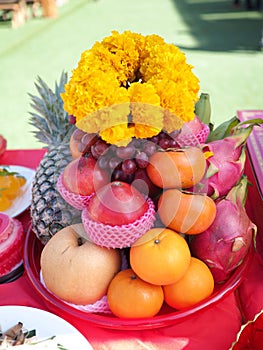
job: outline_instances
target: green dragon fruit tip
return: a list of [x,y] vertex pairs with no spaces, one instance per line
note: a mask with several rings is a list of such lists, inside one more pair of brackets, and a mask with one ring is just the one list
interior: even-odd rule
[[246,143],[247,140],[252,131],[255,126],[260,126],[263,124],[263,120],[260,118],[254,118],[256,119],[251,119],[243,122],[239,122],[237,125],[232,128],[230,137],[231,136],[233,136],[239,138],[239,140],[237,139],[236,147],[238,147]]
[[[215,141],[216,140],[220,140],[230,136],[233,136],[237,138],[236,147],[238,147],[246,142],[247,139],[255,126],[261,126],[263,123],[263,119],[259,118],[252,119],[242,122],[235,116],[219,125],[217,128],[211,131],[209,136],[207,140],[207,142]],[[240,140],[237,139],[240,138]]]
[[198,101],[195,106],[195,113],[198,117],[202,123],[209,125],[212,123],[210,123],[211,115],[211,110],[210,97],[208,93],[201,93],[200,97]]
[[226,199],[231,200],[235,203],[239,202],[242,206],[243,207],[245,206],[246,202],[248,189],[248,185],[250,184],[246,175],[242,175],[241,179],[240,180],[228,193],[226,197]]

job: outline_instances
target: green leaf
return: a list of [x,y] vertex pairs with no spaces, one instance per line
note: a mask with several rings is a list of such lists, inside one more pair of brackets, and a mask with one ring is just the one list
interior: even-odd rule
[[3,168],[1,168],[0,175],[1,176],[11,176],[16,175],[19,173],[17,172],[10,171],[5,167]]
[[212,131],[208,137],[207,142],[209,142],[222,139],[230,135],[233,128],[239,124],[239,121],[237,117],[236,116],[226,121],[221,124],[216,128]]

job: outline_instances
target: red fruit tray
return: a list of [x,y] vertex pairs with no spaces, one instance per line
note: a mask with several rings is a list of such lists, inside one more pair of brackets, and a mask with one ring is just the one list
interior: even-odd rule
[[137,319],[126,319],[118,318],[111,314],[104,314],[85,312],[65,303],[49,292],[43,285],[40,280],[40,257],[43,246],[31,229],[29,229],[26,236],[24,254],[24,265],[26,273],[33,286],[44,301],[49,310],[62,317],[95,325],[104,328],[108,328],[122,330],[138,330],[159,328],[181,322],[195,314],[213,306],[234,291],[245,277],[251,262],[253,255],[253,249],[252,245],[248,254],[241,265],[237,268],[228,280],[223,284],[216,287],[214,293],[208,298],[192,307],[178,311],[164,304],[159,314],[154,317]]

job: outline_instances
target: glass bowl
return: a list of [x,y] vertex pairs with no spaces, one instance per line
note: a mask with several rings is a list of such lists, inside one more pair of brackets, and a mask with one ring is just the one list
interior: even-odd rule
[[249,252],[243,262],[234,272],[226,282],[216,287],[214,293],[208,298],[192,307],[178,311],[169,307],[168,305],[164,304],[160,312],[155,316],[150,318],[130,319],[126,319],[118,318],[111,314],[107,314],[91,313],[80,310],[71,306],[55,296],[46,289],[41,282],[40,277],[40,257],[43,245],[29,227],[25,240],[24,259],[24,265],[25,271],[32,285],[43,300],[49,310],[62,317],[86,322],[101,327],[122,330],[138,330],[158,328],[181,322],[192,316],[192,315],[212,307],[235,290],[239,285],[246,274],[253,256],[253,250],[252,245]]

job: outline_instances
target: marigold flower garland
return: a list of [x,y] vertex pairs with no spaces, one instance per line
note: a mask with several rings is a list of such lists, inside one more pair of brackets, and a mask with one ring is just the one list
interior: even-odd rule
[[96,42],[92,48],[83,52],[77,68],[73,70],[71,79],[65,87],[65,91],[62,95],[65,110],[76,117],[76,126],[86,132],[97,133],[107,142],[113,144],[127,144],[132,137],[143,138],[154,136],[162,130],[169,132],[181,128],[183,123],[193,119],[195,105],[198,99],[199,81],[192,71],[192,66],[187,64],[185,56],[175,45],[166,43],[159,35],[150,35],[146,36],[128,31],[121,34],[114,30],[111,36],[104,38],[100,43]]

